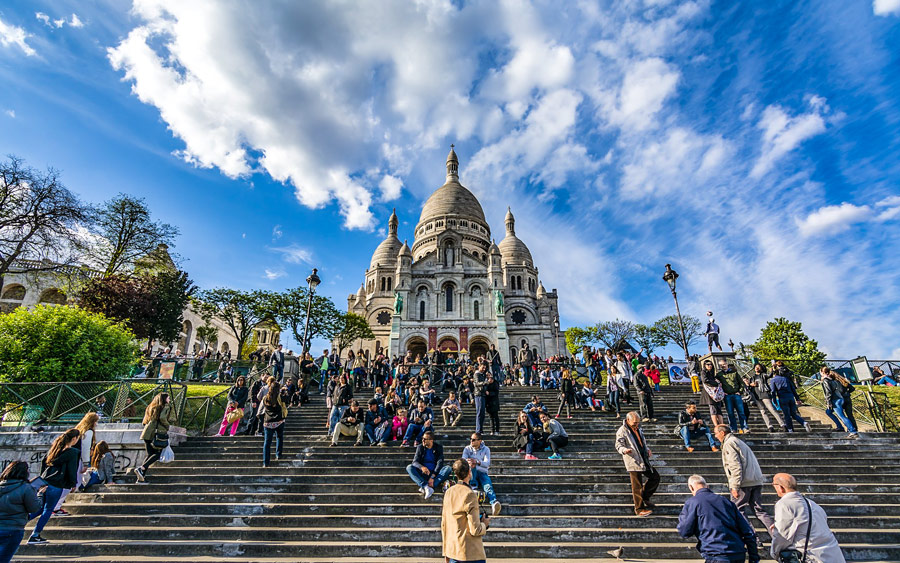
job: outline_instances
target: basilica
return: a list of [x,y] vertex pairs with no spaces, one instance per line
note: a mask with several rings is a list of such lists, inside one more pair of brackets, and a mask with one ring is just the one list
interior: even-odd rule
[[515,234],[515,220],[511,210],[506,213],[504,239],[498,244],[494,243],[481,205],[475,196],[459,182],[457,155],[452,147],[446,161],[447,181],[428,198],[417,223],[412,246],[398,239],[398,217],[393,212],[389,220],[387,237],[374,251],[363,283],[356,294],[348,296],[348,310],[366,317],[376,337],[365,346],[372,350],[383,347],[391,356],[411,351],[414,356],[439,349],[452,356],[465,355],[475,358],[487,352],[491,344],[495,345],[505,363],[514,362],[519,350],[526,344],[541,358],[565,352],[564,338],[559,333],[558,297],[556,290],[546,291],[540,280],[529,249]]

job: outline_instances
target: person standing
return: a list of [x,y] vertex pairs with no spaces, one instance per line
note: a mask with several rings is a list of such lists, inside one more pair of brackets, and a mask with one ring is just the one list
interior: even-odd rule
[[499,415],[500,409],[500,387],[499,382],[492,373],[487,373],[484,389],[485,397],[485,409],[491,421],[491,435],[496,436],[500,434],[500,419]]
[[[843,378],[831,370],[828,366],[823,366],[820,371],[821,377],[821,383],[827,408],[825,412],[835,424],[838,431],[847,431],[850,438],[858,438],[858,433],[856,427],[851,419],[847,418],[845,407],[845,389],[849,386],[852,390],[852,386]],[[847,386],[842,383],[846,382]]]
[[743,380],[737,372],[733,365],[729,365],[723,358],[719,362],[719,370],[716,377],[720,383],[725,395],[724,399],[732,432],[748,433],[749,429],[742,396],[743,386]]
[[774,520],[762,506],[762,487],[764,483],[764,478],[761,468],[753,451],[747,444],[735,436],[727,425],[718,425],[715,429],[715,435],[721,444],[722,461],[732,500],[738,509],[746,515],[748,520],[752,513],[768,530],[774,524]]
[[29,472],[27,463],[23,461],[14,461],[5,468],[0,476],[0,563],[9,563],[16,552],[24,536],[24,528],[31,514],[41,512],[42,504],[33,487],[28,483]]
[[724,423],[723,409],[725,394],[718,379],[716,377],[715,370],[712,361],[705,359],[700,376],[701,382],[701,391],[700,404],[708,406],[712,424],[716,425]]
[[796,479],[788,473],[779,473],[774,476],[772,485],[780,499],[775,506],[774,526],[770,530],[772,534],[771,556],[778,561],[782,552],[788,550],[800,551],[800,557],[805,558],[807,562],[838,563],[845,563],[845,558],[835,537],[828,525],[826,513],[818,504],[798,493]]
[[495,345],[491,344],[486,358],[490,365],[492,373],[494,374],[494,378],[499,381],[502,379],[502,361],[499,353],[496,349]]
[[270,452],[271,444],[274,437],[276,444],[276,459],[281,460],[283,449],[284,425],[288,409],[282,397],[280,384],[276,381],[272,381],[265,396],[262,400],[262,425],[264,434],[263,451],[263,468],[268,467],[270,462]]
[[475,423],[475,432],[481,434],[485,418],[486,397],[485,396],[485,387],[487,375],[485,371],[485,366],[483,364],[478,366],[477,370],[474,374],[473,387],[474,385]]
[[490,525],[490,516],[479,514],[479,505],[477,495],[467,484],[470,478],[471,468],[465,460],[460,459],[453,462],[452,469],[457,478],[457,483],[449,488],[444,495],[441,521],[442,553],[446,563],[484,562],[486,558],[482,540]]
[[706,327],[706,334],[708,341],[708,346],[710,354],[712,353],[712,346],[715,345],[721,353],[722,348],[719,342],[719,336],[720,330],[719,326],[715,323],[715,319],[710,317]]
[[42,471],[41,476],[47,484],[40,508],[29,515],[29,519],[40,516],[27,543],[31,545],[40,545],[50,543],[40,535],[44,527],[49,520],[64,490],[70,490],[77,485],[78,466],[80,457],[80,451],[74,447],[81,438],[80,432],[73,427],[57,437],[52,444],[46,456],[42,461]]
[[766,372],[765,368],[762,364],[758,363],[753,366],[753,372],[747,377],[743,379],[745,387],[749,390],[750,399],[757,407],[769,432],[774,432],[775,429],[772,424],[767,413],[773,416],[779,426],[784,429],[784,423],[779,413],[774,407],[766,378]]
[[622,455],[624,464],[630,476],[634,508],[636,514],[643,517],[649,516],[655,506],[649,501],[657,489],[660,482],[660,475],[650,463],[652,453],[647,443],[641,428],[640,416],[637,412],[631,411],[626,416],[615,437],[615,446],[618,453]]
[[283,351],[283,345],[279,343],[276,349],[270,358],[270,365],[272,368],[272,376],[276,378],[276,380],[280,382],[284,375],[285,359],[285,355]]
[[775,375],[771,380],[769,384],[771,394],[778,398],[784,417],[785,427],[789,433],[793,433],[793,421],[795,420],[801,423],[807,432],[811,432],[811,426],[800,415],[798,410],[797,403],[799,396],[791,376],[793,376],[780,360],[776,362]]
[[501,510],[501,505],[497,499],[488,473],[491,463],[491,455],[490,448],[483,443],[481,434],[476,432],[471,435],[470,440],[470,445],[465,447],[463,451],[462,458],[467,461],[472,471],[470,482],[471,487],[475,489],[481,488],[485,493],[486,497],[492,508],[492,515],[499,515]]
[[532,369],[534,361],[534,358],[527,342],[523,344],[523,346],[518,355],[518,362],[522,369],[523,373],[523,385],[528,386],[532,385]]
[[615,364],[609,366],[609,373],[607,379],[607,410],[615,410],[617,419],[621,416],[621,395],[623,391],[623,387],[622,378]]
[[560,395],[560,402],[556,416],[558,419],[562,411],[564,405],[566,408],[567,418],[572,418],[571,413],[571,407],[576,405],[575,398],[575,387],[569,370],[565,368],[562,373]]
[[147,408],[143,420],[144,428],[140,437],[144,441],[147,456],[141,466],[137,467],[134,472],[139,482],[144,482],[147,470],[158,460],[162,452],[168,445],[168,435],[169,427],[177,422],[177,414],[171,403],[170,396],[166,393],[157,394]]
[[685,503],[679,517],[677,531],[683,538],[696,537],[698,550],[708,563],[745,562],[745,556],[750,563],[756,563],[760,560],[757,545],[757,535],[746,519],[734,505],[710,490],[704,478],[699,475],[692,475],[687,482],[692,495]]
[[647,375],[647,370],[639,366],[635,378],[635,385],[638,391],[639,399],[639,407],[643,422],[656,421],[653,403],[653,398],[654,388],[652,383]]

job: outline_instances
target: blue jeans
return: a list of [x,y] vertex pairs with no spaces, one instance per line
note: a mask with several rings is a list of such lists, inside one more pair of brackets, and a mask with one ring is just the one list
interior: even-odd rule
[[846,415],[844,409],[844,399],[838,399],[834,401],[833,407],[826,409],[826,413],[836,425],[836,427],[839,431],[843,431],[845,427],[847,432],[856,432],[856,429],[851,420]]
[[275,377],[277,382],[278,380],[280,383],[283,378],[284,374],[284,365],[273,364],[272,367],[273,371],[272,375]]
[[481,396],[482,397],[474,397],[475,411],[476,409],[475,418],[475,432],[481,433],[483,426],[485,418],[485,397]]
[[502,376],[502,366],[499,364],[491,364],[491,370],[494,375],[495,381],[502,382],[504,378]]
[[599,372],[596,366],[592,365],[588,366],[589,378],[590,381],[593,385],[595,383],[599,376]]
[[793,431],[793,419],[803,424],[806,422],[800,415],[795,401],[793,397],[779,397],[779,401],[784,417],[785,426],[788,431]]
[[375,445],[380,442],[386,442],[389,436],[389,432],[385,431],[382,432],[380,440],[376,438],[376,431],[380,428],[384,428],[386,424],[389,424],[389,422],[383,422],[376,426],[370,423],[365,425],[364,430],[365,435],[367,436],[371,445]]
[[264,427],[263,458],[263,464],[268,465],[270,461],[270,449],[273,437],[274,436],[276,440],[276,458],[282,457],[284,429],[286,423],[283,423],[275,428],[270,428]]
[[407,442],[411,440],[416,441],[421,441],[423,434],[431,428],[424,425],[419,425],[412,423],[410,423],[404,436],[403,440]]
[[523,376],[523,385],[527,386],[532,384],[532,366],[522,366]]
[[329,436],[333,435],[335,427],[340,420],[344,412],[348,407],[346,406],[333,406],[331,411],[329,431]]
[[24,529],[0,529],[0,563],[9,563],[16,552],[24,536]]
[[537,412],[528,412],[526,413],[533,428],[534,427],[538,427],[542,426],[540,419],[541,410]]
[[472,469],[472,474],[470,484],[474,489],[482,488],[486,495],[488,502],[492,504],[497,501],[493,488],[491,479],[487,473],[476,469]]
[[730,425],[733,432],[737,432],[739,428],[746,429],[748,428],[746,416],[744,410],[743,398],[738,394],[728,394],[724,397]]
[[[99,475],[97,471],[91,471],[90,473],[88,482],[84,486],[85,490],[90,487],[101,482]],[[2,562],[2,559],[0,559],[0,562]]]
[[620,395],[621,391],[618,390],[609,392],[608,401],[610,408],[614,407],[617,415],[620,414]]
[[718,447],[718,443],[707,427],[703,426],[696,430],[692,431],[690,430],[689,426],[683,426],[680,431],[680,433],[686,447],[691,447],[690,439],[696,437],[705,436],[709,443],[710,447]]
[[418,468],[410,464],[406,469],[410,477],[416,484],[420,488],[424,488],[427,484],[429,479],[433,477],[434,481],[433,487],[436,491],[443,482],[447,480],[452,472],[452,468],[449,466],[445,466],[436,474],[432,473],[431,476],[425,476],[423,472]]
[[32,537],[39,536],[44,527],[49,520],[62,494],[64,489],[48,485],[45,491],[42,510],[29,515],[29,520],[41,515],[32,533]]

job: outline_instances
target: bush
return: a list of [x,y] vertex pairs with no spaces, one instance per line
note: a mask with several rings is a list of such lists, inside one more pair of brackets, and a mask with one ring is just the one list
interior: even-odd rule
[[119,378],[127,374],[139,351],[131,331],[99,314],[68,306],[38,306],[33,309],[18,308],[14,312],[0,316],[0,382],[13,382],[100,381]]

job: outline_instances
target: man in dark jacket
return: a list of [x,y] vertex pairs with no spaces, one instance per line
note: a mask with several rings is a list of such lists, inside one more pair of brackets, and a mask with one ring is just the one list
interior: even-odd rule
[[732,432],[736,433],[740,431],[742,433],[749,432],[749,428],[747,422],[747,417],[744,408],[742,393],[744,387],[742,379],[735,369],[733,365],[728,365],[725,360],[719,360],[719,370],[716,376],[720,383],[725,394],[724,400],[728,414],[729,422]]
[[747,556],[749,563],[756,563],[760,560],[757,547],[757,535],[744,516],[733,503],[711,491],[703,477],[698,475],[692,475],[687,482],[693,496],[687,500],[679,517],[677,531],[684,539],[693,536],[698,538],[697,549],[708,563],[743,562]]
[[387,416],[383,408],[379,403],[378,399],[373,398],[368,401],[368,409],[365,414],[364,423],[364,434],[369,438],[370,445],[376,446],[385,446],[389,433],[385,431],[389,423]]
[[692,400],[685,404],[685,409],[680,413],[677,426],[686,448],[689,453],[695,451],[691,444],[691,439],[702,437],[706,438],[713,452],[718,451],[718,443],[706,424],[698,415],[696,404]]
[[422,444],[416,448],[413,462],[406,468],[410,478],[419,486],[419,491],[423,493],[426,500],[432,496],[435,488],[439,487],[450,475],[452,468],[444,465],[443,452],[443,447],[434,441],[434,435],[433,431],[428,431],[423,435]]
[[635,383],[639,393],[640,410],[643,422],[656,421],[653,403],[653,385],[647,376],[643,367],[639,367],[635,379]]
[[770,391],[773,396],[777,397],[783,413],[785,426],[788,432],[793,432],[793,420],[800,422],[808,432],[812,430],[809,424],[800,416],[797,404],[799,400],[795,385],[792,379],[792,373],[778,360],[774,372],[774,377],[770,380],[769,385]]
[[531,402],[526,405],[523,410],[528,416],[533,428],[541,425],[540,417],[540,413],[549,413],[546,407],[542,402],[541,398],[537,395],[534,395]]
[[483,363],[474,374],[474,392],[475,416],[475,432],[482,433],[483,424],[485,419],[486,409],[486,400],[484,387],[486,383],[487,374]]
[[42,504],[28,480],[28,464],[22,461],[13,461],[3,472],[3,479],[0,483],[0,561],[10,561],[24,536],[24,528],[31,513],[41,512]]
[[409,425],[401,445],[403,447],[408,447],[410,438],[414,441],[413,445],[417,447],[425,432],[432,429],[433,421],[433,412],[431,408],[427,406],[423,400],[419,400],[416,409],[412,409],[408,415]]

